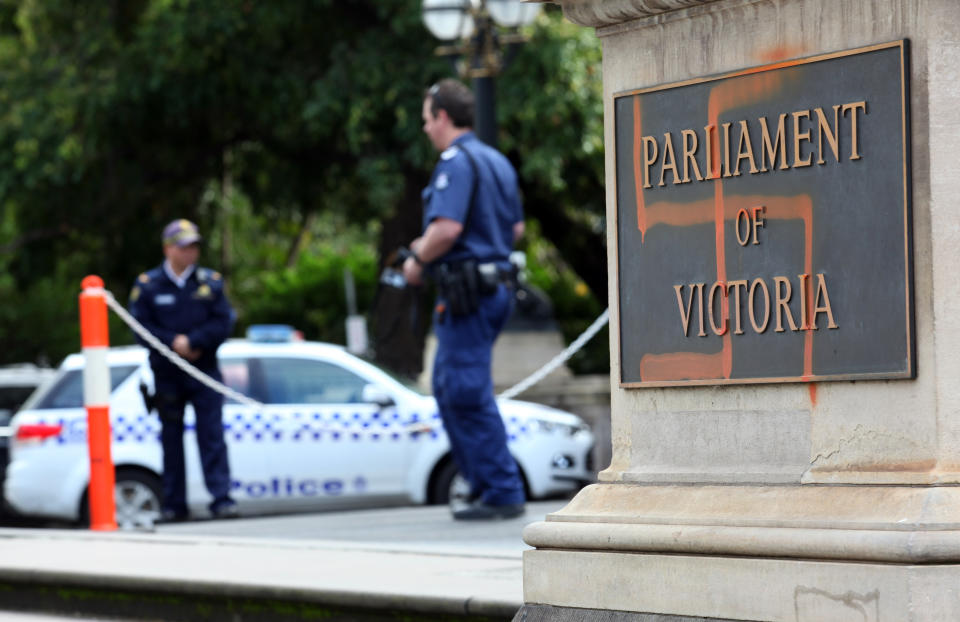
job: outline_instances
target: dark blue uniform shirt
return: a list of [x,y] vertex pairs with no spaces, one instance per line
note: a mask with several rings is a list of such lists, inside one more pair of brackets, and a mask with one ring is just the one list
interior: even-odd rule
[[[474,258],[481,262],[496,262],[504,268],[509,268],[509,255],[513,248],[513,225],[523,220],[522,206],[517,191],[517,176],[513,167],[505,156],[476,138],[472,131],[455,139],[449,148],[442,153],[429,184],[423,191],[424,209],[424,229],[435,219],[441,217],[457,221],[464,225],[465,231],[439,262],[455,262]],[[469,223],[465,221],[472,197],[476,197],[469,215]],[[470,159],[462,150],[468,150],[477,166],[475,171]]]
[[[188,278],[184,287],[180,288],[165,273],[162,265],[139,276],[131,291],[129,308],[133,316],[169,348],[177,334],[183,334],[187,336],[193,349],[202,350],[202,356],[192,363],[201,370],[215,370],[217,366],[216,351],[220,344],[228,338],[234,325],[235,315],[223,291],[223,280],[219,273],[198,266]],[[150,348],[150,362],[155,374],[166,377],[184,374],[164,357]],[[143,346],[147,344],[138,337]]]

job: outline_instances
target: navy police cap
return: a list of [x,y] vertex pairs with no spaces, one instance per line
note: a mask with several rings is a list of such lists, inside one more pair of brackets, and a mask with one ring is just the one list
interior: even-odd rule
[[166,226],[163,231],[162,241],[164,245],[174,245],[182,247],[199,242],[202,240],[197,227],[194,223],[186,219],[177,219]]

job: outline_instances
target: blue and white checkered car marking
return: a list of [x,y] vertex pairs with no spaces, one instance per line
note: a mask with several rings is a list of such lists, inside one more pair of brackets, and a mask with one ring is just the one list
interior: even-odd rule
[[[438,440],[443,426],[439,414],[434,413],[427,418],[435,427],[425,432],[406,432],[407,426],[422,421],[417,413],[404,420],[397,412],[385,416],[378,412],[368,414],[354,413],[350,415],[338,412],[326,414],[301,412],[284,413],[237,412],[224,418],[224,428],[228,441],[257,443],[290,441],[297,442],[331,442],[369,440],[374,441],[400,441],[407,437],[416,440],[423,438]],[[112,419],[112,441],[119,443],[151,443],[159,441],[161,426],[157,415],[140,413],[135,415],[116,414]],[[38,422],[63,425],[61,433],[53,439],[59,444],[86,442],[87,423],[85,418],[58,419]],[[533,431],[516,417],[507,417],[504,422],[510,442],[532,435]],[[284,419],[292,419],[294,423],[292,431],[282,429]],[[185,431],[194,431],[194,425],[190,423],[185,425]]]

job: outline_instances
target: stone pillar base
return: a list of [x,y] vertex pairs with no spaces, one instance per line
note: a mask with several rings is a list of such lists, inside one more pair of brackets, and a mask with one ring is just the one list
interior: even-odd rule
[[511,622],[744,622],[726,619],[668,615],[644,613],[560,607],[545,605],[525,605],[516,614]]
[[[556,620],[639,622],[677,622],[691,620],[730,620],[764,622],[883,622],[940,622],[960,619],[960,600],[956,592],[960,565],[913,565],[830,562],[801,560],[618,553],[598,553],[536,550],[524,553],[524,595],[527,621]],[[535,604],[547,597],[561,617],[539,617],[544,606]],[[584,610],[603,609],[606,614],[589,617]]]
[[667,615],[645,613],[560,607],[546,605],[524,605],[513,618],[512,622],[744,622],[727,619]]
[[[658,622],[692,619],[801,622],[892,621],[929,622],[960,619],[960,597],[955,588],[960,578],[960,487],[864,486],[762,486],[597,484],[584,489],[567,507],[524,530],[524,541],[537,548],[524,554],[524,595],[526,620],[612,620]],[[559,608],[564,617],[542,618],[544,605]],[[583,617],[589,609],[607,610],[607,617]]]

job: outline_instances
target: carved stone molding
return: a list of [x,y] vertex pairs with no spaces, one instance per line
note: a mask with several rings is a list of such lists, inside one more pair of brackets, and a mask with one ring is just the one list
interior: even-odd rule
[[573,22],[584,26],[597,27],[608,26],[635,19],[648,17],[675,10],[695,7],[708,4],[717,0],[552,0],[562,6],[565,16]]
[[581,491],[566,507],[547,516],[545,521],[530,524],[523,530],[523,541],[539,550],[642,553],[793,558],[910,564],[960,564],[960,488],[954,486],[932,487],[894,486],[660,486],[620,484],[592,484]]

